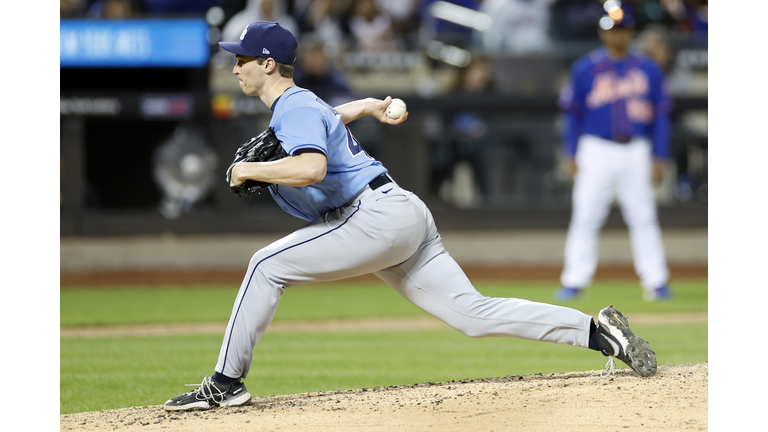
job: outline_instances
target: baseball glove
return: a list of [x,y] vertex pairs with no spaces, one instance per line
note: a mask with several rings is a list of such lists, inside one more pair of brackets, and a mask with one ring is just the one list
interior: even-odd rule
[[244,196],[248,197],[256,193],[260,193],[261,189],[268,187],[271,183],[251,180],[246,180],[243,184],[235,185],[231,185],[231,172],[236,165],[242,162],[264,162],[282,159],[288,155],[282,147],[272,128],[268,128],[264,132],[242,144],[237,150],[235,154],[234,160],[227,170],[226,179],[231,191],[241,197]]

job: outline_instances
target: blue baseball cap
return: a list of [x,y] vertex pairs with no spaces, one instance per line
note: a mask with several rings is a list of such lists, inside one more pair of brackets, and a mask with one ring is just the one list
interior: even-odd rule
[[272,58],[278,63],[292,65],[296,59],[297,41],[293,34],[275,22],[263,21],[258,21],[250,24],[244,29],[238,42],[219,42],[220,46],[227,51],[237,54],[247,56],[254,56],[266,58]]
[[622,5],[621,0],[607,0],[602,4],[606,14],[601,17],[598,24],[601,29],[605,30],[609,30],[613,28],[622,28],[629,29],[634,28],[635,24],[634,14],[628,5]]

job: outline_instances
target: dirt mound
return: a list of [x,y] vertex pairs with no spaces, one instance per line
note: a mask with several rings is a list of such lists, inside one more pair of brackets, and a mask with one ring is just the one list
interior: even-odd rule
[[589,376],[593,372],[578,372],[443,382],[279,396],[254,397],[250,406],[181,413],[167,413],[159,406],[137,407],[106,411],[60,415],[60,431],[180,431],[237,430],[328,432],[333,431],[500,431],[515,430],[538,431],[566,430],[574,432],[599,430],[618,431],[639,429],[661,431],[708,430],[708,363],[660,366],[656,376],[648,378],[637,377],[627,368],[618,369],[615,374],[604,380]]

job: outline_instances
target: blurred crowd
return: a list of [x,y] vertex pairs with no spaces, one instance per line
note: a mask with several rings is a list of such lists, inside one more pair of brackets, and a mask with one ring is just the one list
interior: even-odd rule
[[[212,26],[220,30],[219,40],[236,40],[247,23],[259,20],[278,21],[300,38],[307,35],[328,46],[361,52],[395,52],[423,48],[424,38],[463,48],[479,48],[487,52],[534,52],[546,50],[559,41],[596,40],[595,24],[604,11],[600,0],[289,0],[60,0],[61,19],[74,18],[105,19],[205,17]],[[707,0],[623,0],[636,10],[638,31],[650,26],[659,26],[671,31],[703,35],[708,31]]]
[[[219,41],[236,41],[245,27],[253,21],[276,21],[296,35],[300,45],[295,80],[298,85],[310,89],[333,105],[345,102],[363,86],[378,83],[380,76],[352,83],[343,62],[335,61],[341,53],[381,55],[418,52],[432,59],[431,70],[438,64],[450,68],[446,85],[437,85],[435,75],[423,81],[415,73],[387,76],[388,83],[409,82],[418,93],[440,91],[458,96],[470,96],[515,92],[529,96],[543,92],[536,85],[550,85],[549,91],[559,91],[561,74],[567,71],[560,59],[548,59],[537,54],[567,51],[575,57],[584,53],[583,46],[599,44],[597,23],[605,13],[603,0],[61,0],[61,19],[202,18],[210,25],[208,39],[215,52]],[[622,0],[634,10],[637,47],[653,58],[667,75],[670,92],[684,95],[695,85],[706,93],[706,75],[698,81],[691,79],[691,67],[698,59],[688,56],[681,69],[672,40],[681,37],[703,48],[705,69],[708,25],[708,0]],[[445,195],[445,185],[457,176],[456,169],[465,163],[477,187],[476,195],[487,197],[490,188],[489,145],[494,139],[510,133],[495,131],[493,122],[477,112],[468,111],[446,112],[432,114],[423,124],[430,149],[430,193]],[[534,165],[536,142],[524,136],[506,144],[514,150],[514,160],[526,168]],[[231,54],[218,49],[210,63],[224,70],[225,83],[231,83]],[[503,60],[506,54],[529,56],[526,62]],[[368,141],[372,151],[376,150],[376,135],[374,131]],[[500,124],[510,128],[512,123],[505,118]],[[404,94],[405,90],[397,86],[394,91]]]
[[[563,66],[547,63],[564,57],[572,60],[598,44],[597,22],[605,13],[603,0],[61,0],[61,19],[204,18],[209,26],[208,39],[212,48],[212,67],[228,71],[233,60],[231,54],[217,48],[218,41],[236,41],[245,27],[253,21],[277,21],[296,36],[300,44],[297,83],[326,96],[330,94],[347,94],[352,84],[344,72],[359,66],[372,70],[397,56],[402,56],[399,67],[411,70],[411,76],[387,79],[413,82],[413,90],[397,89],[402,92],[416,91],[426,96],[442,93],[461,85],[460,70],[469,66],[476,55],[499,59],[507,55],[538,56],[545,61],[515,62],[514,66],[484,62],[485,67],[505,70],[503,77],[492,90],[514,93],[542,94],[553,89],[540,87],[558,83],[559,78],[550,72]],[[673,70],[675,59],[674,38],[682,35],[686,40],[698,40],[706,50],[708,23],[708,0],[623,0],[634,9],[637,46],[653,58],[669,76],[672,90],[684,92],[690,86],[687,67],[680,71]],[[414,65],[403,59],[414,53],[427,58],[430,77],[418,84]],[[356,54],[361,62],[338,61],[343,54]],[[441,82],[434,74],[436,67],[444,70],[447,78]],[[366,88],[377,80],[367,80]]]

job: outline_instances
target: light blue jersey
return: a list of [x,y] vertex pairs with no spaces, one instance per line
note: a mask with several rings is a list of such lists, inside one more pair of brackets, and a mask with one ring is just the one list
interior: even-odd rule
[[301,149],[314,149],[322,152],[327,158],[327,172],[323,181],[304,187],[293,187],[274,184],[268,189],[280,207],[290,214],[299,218],[311,221],[339,207],[363,190],[370,181],[387,171],[381,163],[368,155],[341,120],[341,116],[330,106],[309,90],[294,86],[286,90],[274,103],[271,108],[273,112],[270,124],[286,152],[293,156]]

